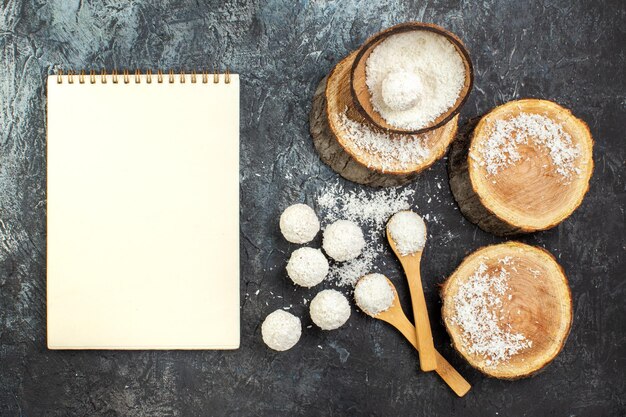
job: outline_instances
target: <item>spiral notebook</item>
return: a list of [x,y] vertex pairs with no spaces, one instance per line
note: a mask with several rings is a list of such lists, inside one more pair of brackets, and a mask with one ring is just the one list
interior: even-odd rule
[[49,349],[236,349],[239,345],[239,79],[237,74],[191,73],[187,74],[159,73],[71,73],[48,76],[47,133],[47,341]]

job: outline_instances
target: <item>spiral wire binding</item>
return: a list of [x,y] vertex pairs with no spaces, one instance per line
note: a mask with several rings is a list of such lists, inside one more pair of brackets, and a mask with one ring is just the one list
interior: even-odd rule
[[[205,84],[209,83],[209,71],[205,69],[201,71],[200,76],[196,70],[192,70],[189,75],[182,68],[179,74],[179,83],[186,83],[188,78],[191,83],[201,83]],[[167,71],[167,76],[166,78],[163,70],[158,69],[156,73],[156,82],[160,84],[165,83],[176,83],[176,73],[171,69]],[[66,74],[68,84],[73,84],[76,78],[81,85],[86,82],[87,73],[84,69],[77,73],[72,70],[68,70]],[[121,71],[121,76],[124,84],[129,84],[131,81],[131,73],[127,68]],[[99,78],[96,70],[89,70],[88,79],[90,84],[95,84]],[[111,70],[111,80],[113,84],[118,84],[120,73],[116,70]],[[146,77],[145,81],[150,85],[153,81],[153,71],[149,69],[144,72]],[[103,69],[99,74],[100,82],[104,84],[108,83],[107,71]],[[139,68],[134,71],[134,82],[138,84],[141,83],[141,77],[142,73]],[[231,76],[230,69],[227,67],[224,73],[224,83],[229,84],[231,81]],[[212,82],[216,84],[220,82],[220,74],[214,66],[213,75],[213,80]],[[57,70],[56,75],[58,84],[63,84],[63,70]]]

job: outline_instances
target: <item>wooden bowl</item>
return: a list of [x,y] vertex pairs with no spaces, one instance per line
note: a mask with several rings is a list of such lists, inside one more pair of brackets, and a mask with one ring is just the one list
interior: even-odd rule
[[[376,126],[394,133],[403,134],[421,134],[441,127],[458,114],[461,108],[466,101],[473,85],[473,66],[468,52],[461,40],[454,34],[434,24],[415,22],[407,22],[389,28],[369,38],[360,49],[352,66],[350,87],[353,101],[356,108],[363,117]],[[462,59],[465,67],[465,80],[464,85],[455,104],[444,113],[437,117],[429,126],[416,130],[407,130],[396,127],[388,123],[373,107],[371,100],[371,94],[366,83],[366,63],[373,50],[383,41],[390,36],[411,31],[429,31],[441,35],[451,42],[458,52]]]

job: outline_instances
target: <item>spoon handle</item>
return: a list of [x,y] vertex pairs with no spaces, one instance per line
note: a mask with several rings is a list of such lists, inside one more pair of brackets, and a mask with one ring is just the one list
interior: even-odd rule
[[402,257],[400,259],[408,281],[412,302],[416,333],[416,337],[419,354],[420,366],[423,371],[431,371],[437,369],[437,357],[433,342],[432,334],[422,284],[420,271],[421,257],[421,253],[417,253],[410,256]]
[[[462,397],[470,390],[471,386],[439,352],[435,351],[437,362],[437,367],[435,371],[458,396]],[[416,340],[416,329],[403,313],[392,322],[394,323],[388,322],[398,329],[402,334],[413,346],[419,352]]]

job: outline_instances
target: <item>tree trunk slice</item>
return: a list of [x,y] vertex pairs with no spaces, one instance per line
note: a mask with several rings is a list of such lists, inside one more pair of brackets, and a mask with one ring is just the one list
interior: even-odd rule
[[[442,314],[445,325],[455,348],[473,367],[490,376],[503,379],[516,379],[529,376],[539,371],[555,358],[562,349],[570,330],[572,319],[572,301],[567,279],[562,268],[551,254],[543,249],[516,242],[509,242],[482,248],[468,256],[442,286],[441,296],[443,301]],[[501,293],[491,291],[486,297],[492,304],[480,303],[481,297],[467,290],[477,282],[471,279],[482,266],[486,267],[479,282],[495,282],[504,269],[506,276],[506,289]],[[501,331],[524,336],[524,347],[496,359],[503,339]],[[479,305],[482,312],[489,311],[493,320],[471,307],[463,301],[472,299],[472,306]],[[483,330],[477,332],[476,322]],[[495,328],[499,330],[487,331]]]
[[[472,121],[463,127],[451,149],[448,168],[451,190],[465,216],[484,230],[501,236],[545,230],[556,226],[574,212],[581,203],[588,189],[593,169],[592,149],[593,140],[586,124],[572,115],[570,111],[550,101],[533,99],[527,99],[510,102],[496,108],[479,120]],[[580,170],[567,178],[560,175],[547,147],[537,144],[533,138],[526,144],[520,144],[515,147],[521,158],[517,161],[510,163],[494,174],[488,171],[482,155],[482,150],[494,129],[496,121],[509,120],[523,113],[543,115],[560,125],[570,137],[573,145],[578,146],[579,152],[573,163],[573,168]]]
[[315,147],[322,160],[336,172],[348,180],[373,187],[398,186],[409,182],[415,178],[417,174],[426,169],[444,155],[449,145],[455,137],[458,120],[458,115],[441,128],[419,135],[411,135],[389,134],[393,141],[403,142],[409,146],[422,146],[428,154],[420,159],[407,161],[405,152],[397,152],[394,158],[383,158],[380,153],[362,146],[342,124],[339,119],[344,115],[351,120],[367,126],[375,133],[387,133],[368,123],[353,106],[349,83],[350,69],[356,53],[355,51],[339,63],[326,78],[321,81],[316,90],[310,115],[310,129]]

